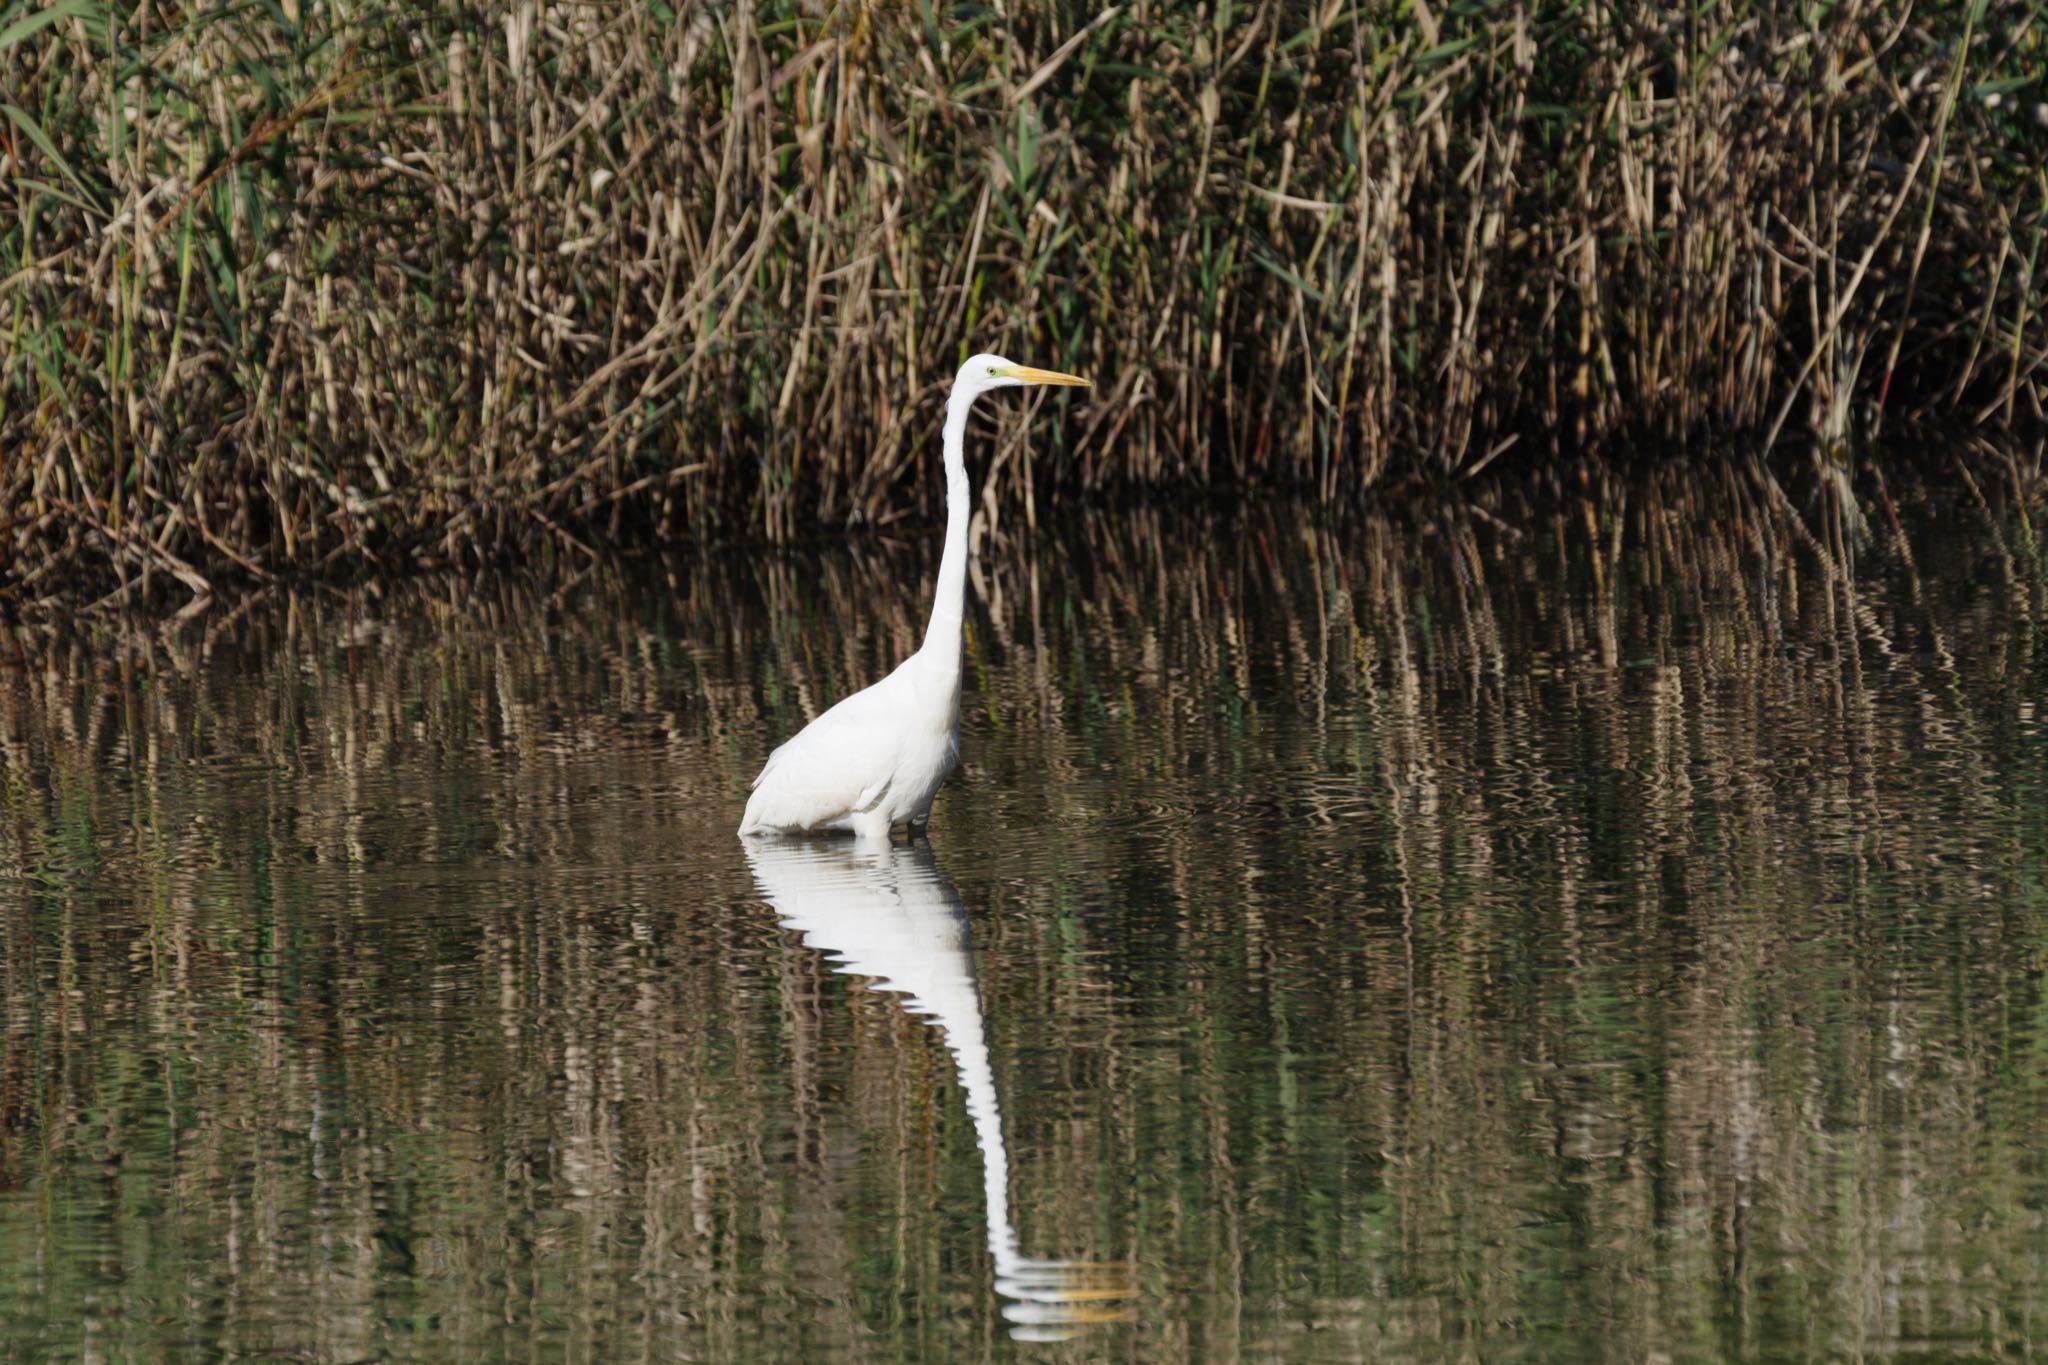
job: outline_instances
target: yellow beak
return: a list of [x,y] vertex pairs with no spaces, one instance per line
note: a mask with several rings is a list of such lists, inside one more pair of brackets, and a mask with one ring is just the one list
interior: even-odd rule
[[1062,386],[1074,386],[1087,387],[1092,385],[1092,381],[1075,375],[1018,365],[1009,370],[1008,377],[1023,383]]

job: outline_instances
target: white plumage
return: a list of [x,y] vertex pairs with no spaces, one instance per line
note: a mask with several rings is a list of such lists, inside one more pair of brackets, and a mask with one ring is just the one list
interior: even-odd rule
[[962,453],[967,416],[975,398],[992,389],[1029,384],[1087,385],[1087,379],[1018,365],[994,355],[977,355],[961,366],[949,396],[943,443],[948,513],[944,547],[929,627],[922,647],[883,680],[835,704],[772,753],[754,783],[740,829],[741,835],[845,830],[864,840],[885,839],[898,823],[923,824],[937,790],[956,764],[969,489]]

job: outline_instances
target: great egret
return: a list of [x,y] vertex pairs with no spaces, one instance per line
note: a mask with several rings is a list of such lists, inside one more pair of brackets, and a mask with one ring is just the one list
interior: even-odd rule
[[997,355],[979,354],[960,368],[949,396],[942,444],[947,490],[947,527],[934,602],[923,646],[883,680],[836,703],[772,753],[755,780],[739,832],[743,835],[849,829],[862,841],[886,840],[896,824],[925,823],[936,791],[957,762],[957,749],[966,547],[970,502],[962,445],[969,411],[977,396],[994,389],[1026,385],[1088,386],[1090,381],[1077,376],[1019,365]]

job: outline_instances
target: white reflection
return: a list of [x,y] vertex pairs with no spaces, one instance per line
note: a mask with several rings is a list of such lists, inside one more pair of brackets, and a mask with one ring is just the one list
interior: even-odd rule
[[928,843],[750,838],[743,842],[757,882],[786,927],[798,931],[839,970],[904,996],[904,1006],[938,1026],[954,1056],[983,1160],[987,1228],[997,1291],[1009,1300],[1001,1308],[1015,1339],[1061,1340],[1091,1322],[1127,1320],[1124,1303],[1134,1292],[1125,1266],[1024,1258],[1010,1217],[1008,1161],[974,968],[970,928],[959,894],[937,867]]

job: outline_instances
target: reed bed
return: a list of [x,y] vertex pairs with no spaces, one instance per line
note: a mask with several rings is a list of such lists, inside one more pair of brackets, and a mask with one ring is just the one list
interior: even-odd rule
[[1336,503],[1397,478],[1447,479],[1601,452],[1801,437],[1838,464],[1887,421],[2022,432],[2043,425],[2042,232],[2048,221],[2048,37],[2037,2],[1789,7],[1568,4],[1138,4],[488,3],[293,0],[257,7],[15,0],[0,5],[0,556],[17,600],[91,586],[255,580],[545,553],[580,561],[606,542],[766,537],[933,513],[929,456],[941,386],[968,351],[988,348],[1095,375],[1101,387],[1058,422],[1004,416],[987,475],[989,513],[1034,518],[1042,500],[1113,483],[1205,489],[1284,484]]

